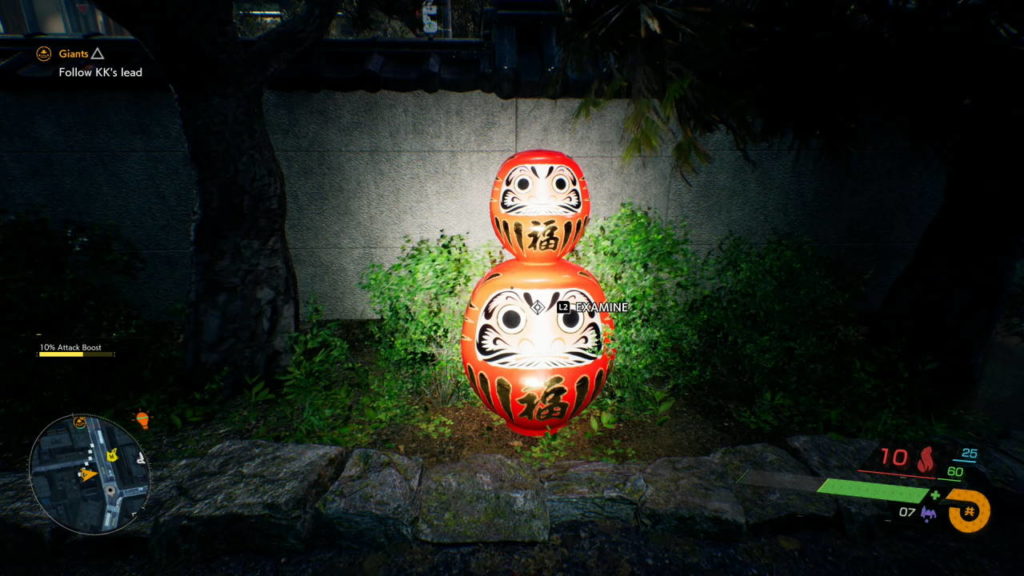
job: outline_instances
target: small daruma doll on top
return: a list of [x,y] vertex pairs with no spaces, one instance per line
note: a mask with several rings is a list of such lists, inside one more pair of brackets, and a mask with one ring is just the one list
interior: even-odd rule
[[461,350],[464,368],[472,388],[487,408],[502,417],[514,432],[534,436],[557,432],[586,407],[604,388],[614,357],[609,338],[614,325],[610,315],[596,309],[606,298],[597,280],[585,269],[562,259],[582,237],[589,219],[589,193],[579,165],[562,153],[532,149],[512,156],[500,168],[492,191],[491,212],[493,229],[505,248],[516,257],[493,268],[477,283],[465,314]]
[[536,263],[558,261],[573,250],[582,236],[589,221],[590,209],[590,196],[582,171],[576,162],[562,153],[543,150],[531,150],[518,153],[507,160],[500,167],[492,189],[490,211],[492,228],[505,249],[518,259]]

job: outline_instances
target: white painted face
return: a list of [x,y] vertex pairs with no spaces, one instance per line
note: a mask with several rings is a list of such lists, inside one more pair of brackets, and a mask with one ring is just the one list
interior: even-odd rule
[[[508,289],[494,294],[487,302],[481,312],[476,340],[477,355],[481,361],[496,366],[525,369],[566,367],[587,365],[600,356],[602,347],[600,319],[596,312],[577,312],[574,305],[579,302],[593,304],[593,298],[583,290],[573,288],[558,290],[530,290]],[[560,301],[570,302],[570,313],[557,313],[555,304]]]
[[582,206],[582,200],[578,178],[569,167],[563,165],[527,164],[512,169],[504,180],[500,200],[501,213],[521,215],[573,215],[579,213]]

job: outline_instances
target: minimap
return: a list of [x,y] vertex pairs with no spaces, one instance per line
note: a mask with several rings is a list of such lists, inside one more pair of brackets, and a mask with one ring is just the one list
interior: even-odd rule
[[30,478],[36,499],[52,520],[69,530],[86,534],[106,534],[122,528],[135,519],[146,503],[150,489],[150,473],[148,463],[137,442],[120,426],[99,416],[74,414],[55,421],[42,431],[33,446],[30,461]]

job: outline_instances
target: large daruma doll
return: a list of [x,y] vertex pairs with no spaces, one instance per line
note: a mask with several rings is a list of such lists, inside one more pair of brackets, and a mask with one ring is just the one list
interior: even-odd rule
[[[608,349],[608,332],[614,326],[608,314],[595,312],[590,305],[604,300],[604,295],[596,280],[580,266],[561,260],[543,267],[511,259],[493,268],[474,290],[464,321],[461,349],[465,372],[474,391],[488,408],[503,418],[512,430],[523,435],[538,436],[548,432],[555,433],[586,407],[601,391],[607,379],[614,352]],[[558,312],[558,302],[569,305],[569,312]],[[576,303],[585,304],[589,311],[577,311]]]
[[563,153],[533,149],[511,157],[500,168],[492,194],[491,211],[492,225],[503,246],[517,258],[495,266],[477,283],[465,314],[461,347],[463,366],[472,388],[487,408],[502,417],[513,431],[534,437],[556,432],[589,405],[605,386],[614,357],[609,338],[614,325],[610,315],[597,309],[606,298],[597,280],[586,270],[561,258],[576,246],[589,220],[589,194],[579,166]]

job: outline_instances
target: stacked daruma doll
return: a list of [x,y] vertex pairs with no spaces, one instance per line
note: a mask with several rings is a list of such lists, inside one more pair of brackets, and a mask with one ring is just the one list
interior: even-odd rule
[[586,407],[603,390],[615,353],[608,345],[613,322],[608,313],[596,311],[606,298],[596,279],[586,270],[562,259],[577,246],[589,221],[590,205],[589,192],[580,167],[568,156],[555,151],[531,150],[518,153],[502,163],[495,180],[490,201],[491,224],[503,247],[516,257],[491,269],[476,285],[465,314],[461,347],[462,361],[471,386],[487,408],[504,418],[511,429],[520,434],[532,436],[555,433]]

